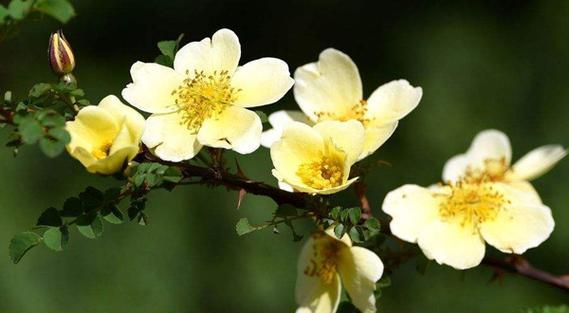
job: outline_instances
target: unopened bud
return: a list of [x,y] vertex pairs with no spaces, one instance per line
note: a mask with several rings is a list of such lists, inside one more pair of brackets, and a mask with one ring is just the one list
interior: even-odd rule
[[75,58],[72,50],[70,45],[66,39],[62,31],[60,29],[57,33],[52,33],[49,40],[48,53],[49,61],[52,71],[56,74],[62,76],[71,73],[75,67]]

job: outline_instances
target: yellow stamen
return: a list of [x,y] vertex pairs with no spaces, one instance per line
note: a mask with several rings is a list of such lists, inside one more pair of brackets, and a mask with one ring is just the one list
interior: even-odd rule
[[110,143],[106,143],[102,145],[93,149],[92,152],[91,152],[94,157],[98,159],[103,159],[107,157],[108,157],[111,147],[112,144]]
[[332,283],[337,272],[338,254],[342,244],[324,234],[314,234],[314,244],[313,249],[314,253],[311,258],[309,264],[304,270],[304,274],[311,277],[320,277],[320,278],[324,284],[328,284]]
[[343,159],[341,154],[335,153],[325,153],[317,159],[317,160],[301,164],[298,169],[296,175],[300,177],[303,183],[315,189],[321,190],[339,186],[343,183]]
[[354,104],[348,112],[344,112],[344,114],[339,114],[331,112],[322,111],[320,112],[316,112],[315,114],[319,121],[332,120],[342,121],[357,120],[363,123],[364,125],[371,121],[371,119],[365,117],[367,110],[367,101],[362,99],[358,103]]
[[195,71],[193,76],[189,76],[189,72],[186,73],[188,76],[178,88],[171,93],[176,97],[175,103],[182,114],[182,124],[185,124],[192,132],[197,133],[206,119],[216,118],[220,114],[229,106],[236,101],[236,96],[239,90],[232,87],[230,83],[231,77],[227,71],[214,71],[213,74],[205,74],[202,70],[201,72]]

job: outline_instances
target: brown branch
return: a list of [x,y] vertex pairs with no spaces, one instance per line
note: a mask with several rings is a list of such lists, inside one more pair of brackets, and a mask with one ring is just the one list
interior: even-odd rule
[[524,258],[520,256],[510,256],[504,259],[496,259],[487,257],[483,259],[483,264],[494,268],[499,274],[505,273],[510,273],[515,274],[548,284],[566,291],[569,291],[569,275],[562,275],[558,276],[543,270],[534,267]]

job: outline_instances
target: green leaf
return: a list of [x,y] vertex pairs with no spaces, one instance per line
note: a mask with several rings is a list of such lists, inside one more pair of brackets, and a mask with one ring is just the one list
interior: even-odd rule
[[32,144],[36,143],[39,139],[43,137],[44,133],[42,126],[31,116],[28,116],[18,119],[18,129],[24,143],[28,144]]
[[63,221],[58,210],[56,208],[50,207],[43,212],[38,219],[37,224],[39,226],[46,226],[59,227],[59,226],[63,225]]
[[55,251],[62,251],[67,244],[69,240],[69,232],[67,227],[61,227],[59,228],[50,228],[44,232],[43,237],[43,241],[46,246],[51,249]]
[[161,65],[171,67],[173,63],[172,58],[171,60],[168,56],[162,55],[160,55],[155,58],[154,62]]
[[264,111],[257,110],[255,112],[259,117],[260,118],[262,123],[266,123],[268,122],[268,118],[266,114],[266,113],[262,112]]
[[250,233],[259,229],[259,228],[254,226],[250,224],[249,220],[246,218],[240,218],[236,225],[236,231],[239,236],[241,236]]
[[79,194],[79,199],[81,200],[82,206],[85,210],[91,210],[99,207],[103,204],[104,200],[104,193],[99,190],[93,187],[87,187],[84,191]]
[[391,286],[391,280],[390,276],[383,276],[376,284],[377,287],[380,288],[385,288]]
[[364,227],[371,231],[378,232],[381,230],[381,226],[379,220],[378,220],[375,218],[370,218],[366,220],[363,225]]
[[0,23],[4,22],[7,17],[9,16],[9,12],[7,8],[0,4]]
[[75,16],[75,11],[72,5],[66,0],[39,0],[34,7],[38,11],[50,16],[56,19],[62,23],[67,23],[71,18]]
[[25,254],[32,248],[38,245],[42,241],[42,237],[37,234],[33,232],[24,232],[14,236],[10,242],[9,249],[9,254],[12,261],[16,264],[20,261]]
[[8,10],[11,17],[16,20],[20,20],[22,19],[28,14],[33,2],[29,0],[12,0],[8,6]]
[[52,89],[52,87],[50,84],[44,83],[38,83],[31,88],[29,92],[29,97],[36,98],[43,96],[45,93]]
[[329,214],[330,217],[334,220],[338,220],[340,216],[340,213],[342,209],[343,208],[339,206],[335,206],[337,207],[332,208]]
[[343,236],[346,232],[346,228],[343,224],[339,224],[335,226],[334,231],[335,234],[338,239],[342,238]]
[[365,241],[364,236],[360,227],[358,226],[354,226],[356,227],[352,227],[349,232],[349,235],[353,242],[360,243]]
[[351,224],[354,225],[358,224],[361,216],[361,209],[358,207],[354,207],[349,209],[348,210],[348,216]]
[[123,222],[124,217],[122,213],[117,207],[113,205],[105,209],[103,214],[103,218],[108,222],[114,224],[122,224]]
[[45,138],[41,138],[39,144],[40,148],[45,155],[51,158],[53,158],[61,154],[65,149],[65,147],[66,143],[61,141],[55,140],[49,138],[43,137]]
[[177,41],[175,40],[168,40],[166,41],[161,41],[157,43],[157,45],[160,51],[163,55],[168,57],[169,59],[173,60],[175,55],[177,45]]
[[81,200],[80,199],[75,197],[72,197],[65,200],[61,214],[62,217],[76,217],[80,216],[83,212]]
[[103,225],[102,220],[100,216],[96,214],[92,215],[86,215],[80,216],[77,220],[77,227],[80,233],[86,237],[90,239],[94,239],[100,237],[103,232]]

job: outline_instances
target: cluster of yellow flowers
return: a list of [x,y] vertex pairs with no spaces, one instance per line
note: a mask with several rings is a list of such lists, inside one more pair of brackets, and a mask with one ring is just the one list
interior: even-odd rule
[[[347,188],[359,178],[349,176],[353,165],[376,151],[393,133],[400,120],[416,108],[422,97],[422,89],[402,79],[383,84],[364,100],[359,70],[349,56],[335,49],[325,49],[316,62],[299,67],[291,79],[287,63],[275,58],[263,58],[238,66],[241,50],[238,38],[231,30],[221,29],[210,38],[187,44],[176,53],[172,68],[153,63],[136,62],[131,69],[132,82],[122,91],[122,97],[135,108],[151,114],[147,119],[114,96],[105,97],[98,106],[84,107],[67,127],[72,139],[67,151],[93,173],[111,174],[120,170],[137,155],[141,141],[159,159],[175,162],[192,159],[203,146],[230,149],[245,155],[257,150],[261,144],[269,148],[274,167],[273,172],[281,189],[312,194],[332,194]],[[503,252],[520,254],[546,240],[555,226],[551,213],[528,181],[544,173],[567,154],[561,146],[545,146],[534,150],[510,167],[511,150],[508,138],[499,131],[489,130],[479,134],[468,151],[449,160],[443,171],[443,183],[425,188],[414,185],[405,185],[389,193],[383,204],[383,210],[392,217],[390,227],[393,234],[403,240],[418,244],[427,257],[460,270],[479,265],[484,255],[485,241]],[[339,239],[329,229],[308,238],[299,258],[296,294],[299,313],[331,313],[337,310],[343,284],[355,306],[364,313],[376,312],[374,292],[376,284],[383,274],[383,265],[376,253],[361,247],[355,247],[347,235]],[[261,120],[256,113],[248,109],[277,102],[293,85],[295,99],[302,111],[279,111],[268,116],[272,128],[263,132]]]

